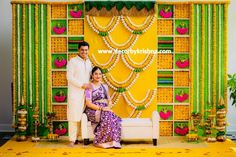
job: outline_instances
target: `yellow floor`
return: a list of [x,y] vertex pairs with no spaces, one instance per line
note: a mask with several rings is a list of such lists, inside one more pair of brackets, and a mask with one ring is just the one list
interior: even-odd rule
[[96,157],[100,156],[104,157],[109,156],[120,156],[124,157],[141,156],[148,156],[179,157],[232,157],[236,157],[236,144],[230,140],[222,143],[218,142],[214,143],[205,143],[205,142],[198,144],[194,147],[191,146],[195,144],[184,143],[174,138],[171,141],[171,137],[167,139],[161,139],[157,147],[155,147],[149,142],[141,144],[136,142],[123,144],[121,149],[104,149],[96,148],[91,145],[87,146],[84,146],[81,144],[73,148],[68,147],[67,143],[61,142],[60,144],[56,143],[51,143],[46,142],[34,143],[29,141],[25,142],[17,142],[13,139],[9,140],[6,144],[0,147],[0,157],[20,157],[18,156],[27,157],[58,157],[62,156],[71,157],[82,157],[86,156],[90,157]]

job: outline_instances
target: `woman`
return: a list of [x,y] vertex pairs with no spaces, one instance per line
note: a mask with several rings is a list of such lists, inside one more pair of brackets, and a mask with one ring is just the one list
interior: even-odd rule
[[94,141],[94,145],[98,147],[107,148],[121,148],[120,142],[121,134],[121,118],[115,115],[109,107],[111,104],[110,95],[109,97],[108,89],[107,85],[101,83],[102,77],[102,73],[100,68],[95,66],[92,70],[91,79],[92,79],[91,83],[92,89],[86,89],[85,91],[86,107],[85,112],[88,117],[88,120],[91,121],[92,125],[94,128],[94,132],[95,136]]

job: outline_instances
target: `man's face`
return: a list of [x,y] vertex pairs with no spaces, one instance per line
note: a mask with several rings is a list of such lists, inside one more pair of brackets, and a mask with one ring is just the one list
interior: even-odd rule
[[88,46],[81,46],[79,49],[79,55],[82,59],[86,59],[87,58],[89,49]]

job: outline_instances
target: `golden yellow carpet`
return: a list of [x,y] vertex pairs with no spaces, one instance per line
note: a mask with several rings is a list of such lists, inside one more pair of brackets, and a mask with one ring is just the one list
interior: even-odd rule
[[[100,156],[104,157],[119,156],[125,157],[150,156],[177,157],[236,157],[236,144],[230,140],[222,143],[217,142],[215,143],[205,143],[195,144],[197,146],[193,147],[194,144],[190,144],[182,141],[178,141],[178,139],[173,138],[173,140],[167,139],[161,139],[159,145],[156,147],[152,146],[150,142],[144,143],[142,144],[133,142],[131,143],[126,143],[122,145],[122,149],[106,149],[96,148],[91,145],[87,146],[84,146],[81,144],[73,148],[68,147],[67,143],[63,142],[57,143],[52,143],[46,142],[34,143],[29,141],[25,142],[16,142],[13,138],[0,148],[0,157],[20,157],[18,156],[27,157],[61,157],[59,156],[68,157],[86,157],[84,156],[92,157],[96,157]],[[168,149],[168,143],[170,147]]]

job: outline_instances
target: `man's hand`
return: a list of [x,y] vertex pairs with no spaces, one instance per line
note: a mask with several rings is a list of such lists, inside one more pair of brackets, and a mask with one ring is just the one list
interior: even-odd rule
[[92,85],[90,84],[83,84],[82,87],[84,89],[91,89],[92,87]]

